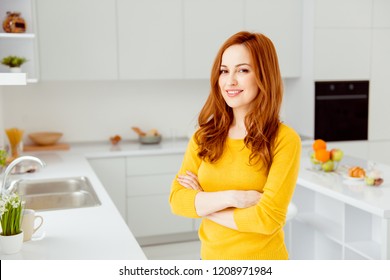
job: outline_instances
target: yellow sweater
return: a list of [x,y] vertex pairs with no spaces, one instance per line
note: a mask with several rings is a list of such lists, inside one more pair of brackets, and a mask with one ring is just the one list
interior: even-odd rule
[[[288,253],[285,245],[283,228],[286,218],[287,209],[293,194],[298,174],[301,148],[300,138],[295,131],[281,123],[273,151],[274,155],[272,166],[268,175],[263,169],[259,170],[261,164],[253,166],[248,164],[250,150],[246,148],[242,139],[227,139],[223,155],[216,163],[212,164],[202,160],[197,155],[197,145],[193,136],[189,142],[181,167],[178,174],[185,174],[186,169],[197,175],[201,186],[205,192],[210,192],[226,190],[256,190],[263,193],[262,197],[257,205],[243,209],[235,208],[234,213],[234,220],[239,230],[227,228],[205,218],[202,220],[199,232],[199,237],[201,241],[201,259],[288,259]],[[180,185],[175,178],[172,184],[170,196],[170,204],[173,213],[179,215],[191,218],[202,218],[197,215],[195,208],[195,197],[198,191],[187,189]]]

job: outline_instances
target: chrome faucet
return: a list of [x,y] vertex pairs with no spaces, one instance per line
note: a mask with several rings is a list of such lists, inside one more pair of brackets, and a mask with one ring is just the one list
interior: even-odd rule
[[46,163],[40,159],[36,157],[32,156],[22,156],[13,160],[7,167],[4,172],[4,174],[1,189],[1,194],[6,193],[8,194],[13,191],[13,184],[8,184],[8,177],[11,172],[15,166],[24,161],[33,161],[39,164],[40,164],[41,167],[45,167]]

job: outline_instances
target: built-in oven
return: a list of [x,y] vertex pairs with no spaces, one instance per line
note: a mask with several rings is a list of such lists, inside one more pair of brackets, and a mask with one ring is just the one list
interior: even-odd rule
[[322,139],[326,141],[368,140],[368,123],[369,81],[322,81],[320,82],[315,82],[315,131],[314,135],[315,139]]

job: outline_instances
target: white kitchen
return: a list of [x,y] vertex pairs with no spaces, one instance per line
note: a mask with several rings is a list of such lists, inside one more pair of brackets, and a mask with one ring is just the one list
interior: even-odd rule
[[[21,73],[9,73],[8,67],[0,64],[0,149],[8,145],[6,129],[17,128],[23,131],[21,155],[37,157],[46,163],[45,167],[33,165],[33,170],[7,176],[12,180],[27,181],[54,181],[59,179],[86,178],[97,198],[96,206],[35,210],[43,219],[43,224],[30,241],[24,242],[20,251],[14,254],[0,253],[1,260],[159,260],[199,260],[200,245],[198,238],[199,219],[189,219],[172,215],[168,200],[171,183],[179,169],[190,137],[196,128],[198,114],[209,94],[211,65],[220,45],[231,35],[241,30],[262,32],[274,42],[278,54],[284,86],[281,120],[302,136],[302,155],[299,175],[292,202],[297,210],[285,226],[285,237],[291,260],[390,260],[390,137],[388,105],[390,101],[388,90],[390,55],[390,1],[384,0],[156,0],[99,0],[62,1],[58,0],[1,0],[0,5],[0,22],[6,21],[7,11],[18,12],[24,20],[25,31],[12,33],[0,30],[0,59],[10,55],[26,57]],[[360,87],[362,81],[366,87],[365,100],[366,112],[361,125],[356,126],[362,111],[355,100],[349,94],[347,105],[340,106],[340,98],[323,110],[329,112],[320,128],[318,115],[321,98],[316,98],[322,84],[332,89],[346,85],[352,91]],[[335,172],[313,171],[310,159],[313,141],[318,138],[326,140],[329,149],[340,148],[345,155]],[[349,181],[340,173],[344,167],[357,165],[366,169],[374,164],[380,171],[384,182],[379,186],[367,186],[364,181]],[[61,132],[60,145],[37,147],[27,135],[41,131]],[[141,144],[134,126],[146,131],[157,130],[163,140],[155,144]],[[120,143],[114,144],[109,140],[120,135]],[[3,168],[2,181],[8,179]],[[326,125],[330,132],[322,132]]]

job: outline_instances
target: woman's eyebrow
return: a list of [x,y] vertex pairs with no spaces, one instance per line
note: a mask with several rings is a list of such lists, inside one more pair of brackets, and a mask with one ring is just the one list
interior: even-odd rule
[[[236,65],[235,64],[235,68],[237,68],[243,66],[247,66],[251,67],[252,66],[248,63],[241,63]],[[220,67],[224,67],[229,68],[227,66],[222,64]]]

